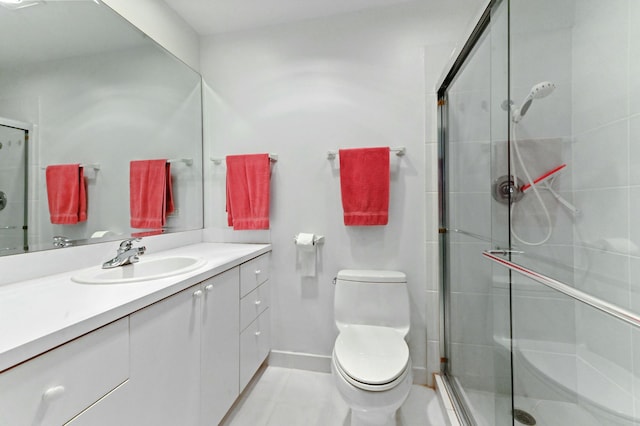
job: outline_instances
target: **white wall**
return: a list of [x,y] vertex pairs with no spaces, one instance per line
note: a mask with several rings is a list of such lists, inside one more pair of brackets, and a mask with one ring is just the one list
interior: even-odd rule
[[[270,241],[273,245],[273,350],[330,356],[336,334],[333,322],[333,277],[342,268],[397,269],[408,274],[412,310],[411,355],[422,381],[426,382],[427,339],[429,344],[429,371],[438,370],[437,275],[437,186],[433,88],[453,46],[477,8],[478,1],[449,2],[408,2],[398,6],[204,38],[201,43],[201,70],[208,87],[205,94],[205,157],[240,153],[273,152],[280,157],[272,172],[271,230],[257,232],[231,231],[225,225],[224,166],[211,164],[206,183],[205,222],[211,239],[227,241]],[[407,156],[391,158],[390,224],[383,227],[347,227],[343,226],[338,165],[326,159],[327,150],[345,147],[407,146]],[[296,250],[292,240],[298,231],[326,235],[326,244],[319,249],[318,278],[302,279],[296,267]]]
[[197,33],[179,16],[161,0],[102,0],[110,7],[161,45],[194,69],[199,71],[199,38]]

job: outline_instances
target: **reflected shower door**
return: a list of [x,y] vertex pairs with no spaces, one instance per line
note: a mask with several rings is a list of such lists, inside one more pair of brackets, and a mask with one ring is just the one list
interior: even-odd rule
[[26,201],[27,179],[27,131],[17,128],[0,124],[0,251],[4,254],[22,253],[27,250],[27,205]]

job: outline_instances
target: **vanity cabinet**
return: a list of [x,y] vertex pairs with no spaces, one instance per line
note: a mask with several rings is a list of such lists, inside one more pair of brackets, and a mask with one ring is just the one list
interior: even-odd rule
[[117,392],[117,388],[129,379],[129,318],[123,318],[16,366],[0,374],[0,425],[57,425],[64,424],[83,412],[90,412],[94,403],[112,392]]
[[135,398],[134,418],[138,424],[173,425],[218,425],[270,351],[269,296],[269,256],[262,255],[139,311],[131,315],[131,391]]
[[132,365],[131,380],[136,401],[134,418],[138,424],[171,425],[216,425],[224,416],[239,394],[239,268],[236,267],[131,315]]
[[269,255],[265,254],[149,305],[105,326],[0,373],[0,425],[43,425],[104,426],[117,424],[175,426],[218,425],[270,352],[269,298]]

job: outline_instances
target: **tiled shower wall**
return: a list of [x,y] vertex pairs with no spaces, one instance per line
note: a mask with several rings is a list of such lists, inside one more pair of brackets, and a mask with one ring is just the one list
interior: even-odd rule
[[[576,0],[572,39],[572,83],[573,177],[575,205],[583,212],[576,220],[574,228],[575,258],[575,286],[588,293],[640,314],[640,175],[640,30],[637,24],[640,20],[640,3],[634,0]],[[620,411],[630,414],[634,411],[637,419],[640,413],[640,331],[580,304],[576,312],[578,360],[594,368],[577,380],[587,382],[594,376],[603,377],[617,396]]]

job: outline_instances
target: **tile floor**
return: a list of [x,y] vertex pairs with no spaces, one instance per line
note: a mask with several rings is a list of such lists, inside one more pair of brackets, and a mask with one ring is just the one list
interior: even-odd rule
[[[349,411],[334,385],[331,374],[269,366],[260,373],[221,424],[227,426],[348,426],[350,420]],[[414,385],[407,400],[399,412],[397,418],[398,426],[443,426],[445,422],[436,393],[432,389],[422,386]]]
[[[578,425],[582,426],[623,425],[631,424],[613,420],[607,421],[605,417],[598,421],[595,416],[577,404],[561,401],[543,400],[532,398],[516,397],[514,401],[515,407],[524,410],[535,418],[537,426]],[[510,419],[504,418],[511,410],[511,399],[505,395],[497,396],[493,393],[473,390],[467,390],[466,395],[476,421],[480,426],[493,426],[497,424],[510,424]],[[500,414],[501,419],[495,419],[496,412]],[[524,424],[515,420],[514,425]]]

